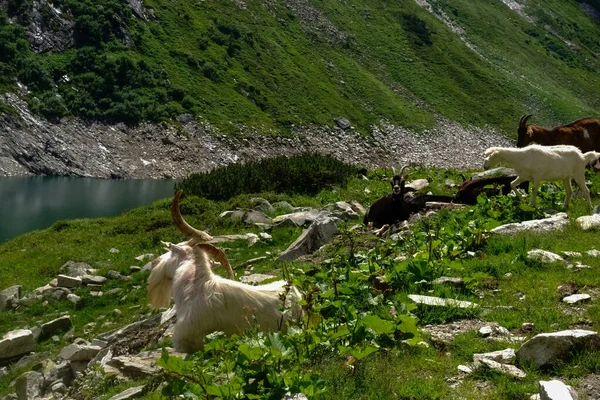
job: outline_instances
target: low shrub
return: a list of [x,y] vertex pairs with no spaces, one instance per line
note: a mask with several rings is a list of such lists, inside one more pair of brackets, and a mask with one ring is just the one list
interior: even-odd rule
[[314,195],[323,189],[335,186],[344,186],[353,175],[357,174],[360,168],[345,163],[332,157],[318,154],[305,154],[291,157],[284,156],[238,164],[233,164],[204,173],[193,174],[180,183],[176,185],[176,190],[183,189],[185,193],[213,200],[226,200],[239,194],[248,193],[273,192],[277,193]]

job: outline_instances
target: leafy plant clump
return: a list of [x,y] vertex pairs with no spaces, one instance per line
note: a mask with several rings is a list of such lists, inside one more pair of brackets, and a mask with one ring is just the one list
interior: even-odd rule
[[212,200],[226,200],[239,194],[248,193],[275,192],[276,193],[316,195],[319,191],[336,186],[344,186],[352,176],[356,175],[361,168],[340,161],[330,156],[313,153],[296,156],[283,156],[240,164],[233,164],[204,173],[193,174],[176,186],[176,190],[183,189],[184,193],[206,198]]

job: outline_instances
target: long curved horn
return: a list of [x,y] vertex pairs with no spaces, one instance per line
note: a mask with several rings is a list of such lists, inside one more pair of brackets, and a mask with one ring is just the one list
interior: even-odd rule
[[410,164],[409,164],[405,165],[405,166],[401,168],[399,175],[402,177],[403,177],[404,171],[406,169],[410,167]]
[[210,241],[214,238],[205,232],[192,227],[184,220],[181,214],[179,204],[179,200],[181,196],[183,191],[179,190],[175,195],[172,203],[171,212],[172,219],[176,227],[183,233],[189,236],[197,241],[202,243]]
[[533,114],[528,114],[530,115],[523,114],[525,115],[522,115],[519,121],[519,127],[524,127],[526,125],[527,121]]
[[200,248],[206,252],[209,256],[215,259],[220,262],[222,266],[226,269],[229,279],[235,280],[235,276],[231,266],[225,253],[212,244],[206,243],[200,243],[195,245]]

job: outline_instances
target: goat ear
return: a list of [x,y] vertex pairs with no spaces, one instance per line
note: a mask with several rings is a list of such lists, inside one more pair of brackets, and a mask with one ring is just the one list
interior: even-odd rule
[[185,256],[187,255],[183,247],[178,246],[178,245],[170,243],[169,250],[176,254],[181,256]]

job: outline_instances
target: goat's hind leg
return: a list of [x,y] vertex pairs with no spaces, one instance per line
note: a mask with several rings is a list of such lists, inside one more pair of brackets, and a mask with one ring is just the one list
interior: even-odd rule
[[564,209],[566,210],[567,209],[569,205],[570,199],[572,195],[571,178],[566,178],[568,179],[563,180],[563,184],[565,191]]
[[509,184],[513,192],[517,195],[519,194],[517,190],[517,185],[525,181],[527,181],[527,179],[524,179],[519,176]]
[[532,188],[531,199],[529,204],[531,207],[535,207],[536,205],[536,198],[537,194],[541,181],[534,179],[533,181]]
[[583,192],[589,208],[592,209],[592,206],[590,194],[589,190],[586,185],[585,180],[585,172],[582,173],[582,174],[578,176],[574,176],[573,178],[577,184]]

